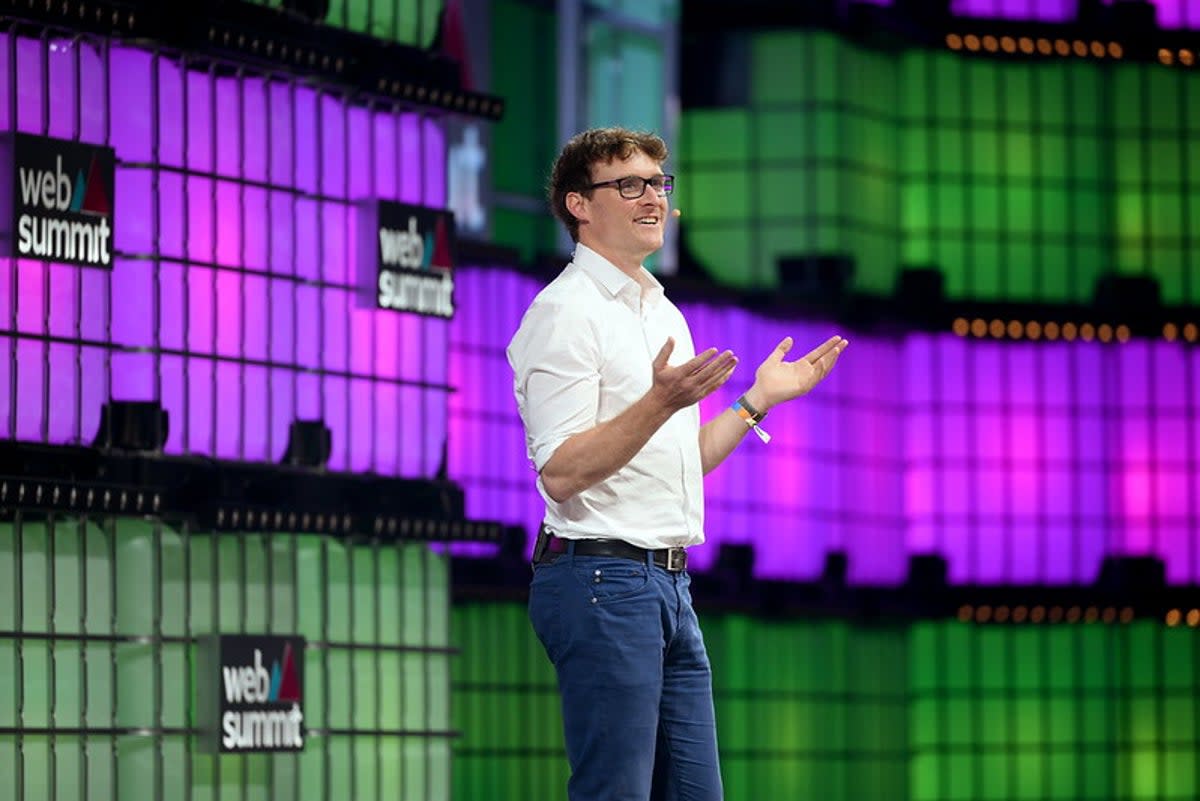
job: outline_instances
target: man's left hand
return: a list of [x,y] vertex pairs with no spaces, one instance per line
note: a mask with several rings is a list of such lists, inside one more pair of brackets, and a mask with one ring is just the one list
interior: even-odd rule
[[808,393],[831,372],[839,357],[849,344],[848,340],[836,335],[832,337],[802,357],[793,361],[785,361],[784,357],[793,348],[794,340],[790,336],[784,338],[756,370],[754,386],[747,393],[747,400],[764,413],[771,407]]

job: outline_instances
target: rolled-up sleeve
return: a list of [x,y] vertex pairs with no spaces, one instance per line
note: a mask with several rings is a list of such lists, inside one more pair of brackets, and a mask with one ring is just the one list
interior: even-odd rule
[[539,473],[565,439],[596,426],[599,401],[601,360],[595,331],[591,321],[571,314],[557,303],[537,302],[530,307],[507,350],[508,359],[514,373],[514,391],[525,428],[528,455]]

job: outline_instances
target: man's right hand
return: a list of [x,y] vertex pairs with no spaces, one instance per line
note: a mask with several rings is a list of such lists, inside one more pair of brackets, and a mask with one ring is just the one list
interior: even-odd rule
[[669,337],[653,362],[653,385],[651,392],[666,408],[676,411],[689,406],[708,396],[728,380],[736,367],[738,359],[731,351],[727,350],[717,355],[717,348],[710,348],[684,363],[674,367],[668,366],[668,360],[674,348],[674,339]]

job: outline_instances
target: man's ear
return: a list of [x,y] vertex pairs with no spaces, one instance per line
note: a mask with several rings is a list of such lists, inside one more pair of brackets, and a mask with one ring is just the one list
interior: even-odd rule
[[587,200],[580,192],[570,192],[565,196],[564,201],[566,208],[575,218],[581,222],[588,222]]

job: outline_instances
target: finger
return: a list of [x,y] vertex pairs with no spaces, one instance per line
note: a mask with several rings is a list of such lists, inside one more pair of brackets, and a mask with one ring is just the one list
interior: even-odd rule
[[656,373],[666,367],[670,355],[673,351],[674,345],[674,340],[672,336],[668,338],[653,361],[652,365]]
[[822,378],[827,375],[833,368],[841,354],[843,348],[840,344],[825,354],[814,366]]
[[772,361],[776,363],[781,362],[783,358],[792,348],[794,341],[791,336],[786,336],[775,348],[768,358],[768,361]]
[[701,384],[707,381],[712,376],[719,373],[723,370],[728,368],[730,364],[736,364],[737,358],[731,351],[726,350],[719,356],[710,360],[695,371],[692,376],[696,382]]
[[716,347],[711,347],[697,355],[680,367],[686,375],[690,375],[705,367],[706,363],[719,351]]
[[839,336],[834,336],[829,339],[808,353],[804,358],[811,363],[815,363],[821,360],[827,353],[836,348],[844,340]]

